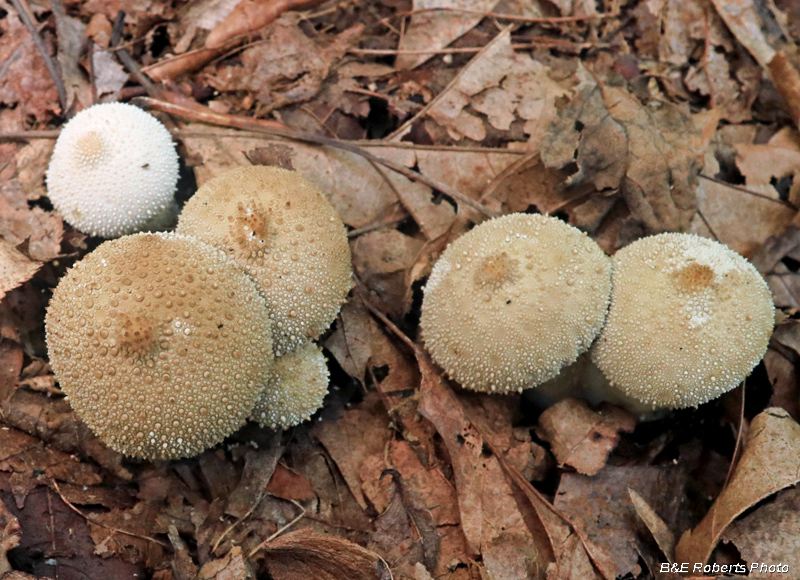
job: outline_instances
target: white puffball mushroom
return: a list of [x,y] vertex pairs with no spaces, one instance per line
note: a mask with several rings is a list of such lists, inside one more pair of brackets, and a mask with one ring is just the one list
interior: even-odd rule
[[67,222],[79,230],[91,235],[112,238],[145,230],[168,228],[178,213],[174,197],[178,176],[178,157],[170,133],[158,119],[134,106],[121,103],[106,103],[92,106],[76,114],[63,128],[56,142],[46,176],[48,197]]
[[306,420],[322,406],[324,398],[328,391],[329,375],[325,357],[320,348],[313,341],[302,345],[293,351],[277,358],[269,379],[263,389],[250,416],[251,420],[258,422],[260,426],[273,428],[280,427],[284,429],[297,425]]
[[601,329],[608,308],[610,289],[610,260],[596,243],[581,231],[555,218],[538,215],[512,214],[482,223],[450,245],[436,263],[425,287],[421,321],[422,337],[434,360],[456,381],[466,388],[481,391],[511,392],[533,387],[556,376],[561,369],[587,350]]
[[666,233],[640,239],[619,251],[613,258],[611,305],[606,324],[592,351],[593,360],[613,385],[628,396],[654,408],[683,408],[702,404],[737,386],[752,370],[764,356],[774,325],[774,306],[768,286],[754,266],[743,257],[720,243],[692,234]]

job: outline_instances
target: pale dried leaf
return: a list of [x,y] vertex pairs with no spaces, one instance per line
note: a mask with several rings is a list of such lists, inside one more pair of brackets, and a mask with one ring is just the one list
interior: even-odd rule
[[738,464],[728,485],[717,498],[708,513],[698,526],[684,533],[676,548],[676,562],[706,562],[725,529],[743,512],[765,498],[800,481],[800,426],[781,408],[768,408],[753,419],[749,436]]
[[13,246],[0,237],[0,301],[4,297],[6,293],[22,284],[31,278],[42,265],[40,262],[32,261],[26,257]]
[[619,441],[620,432],[632,432],[637,421],[628,413],[618,407],[610,406],[604,407],[597,411],[592,411],[584,401],[571,398],[562,401],[545,410],[540,417],[536,435],[551,443],[553,452],[561,465],[570,465],[580,473],[587,475],[595,475],[605,466],[608,456]]
[[95,80],[95,84],[98,96],[108,95],[111,101],[117,101],[120,91],[128,79],[128,75],[123,66],[119,64],[111,52],[99,49],[95,49],[92,54],[92,63]]
[[[489,11],[497,4],[499,0],[413,0],[413,11],[421,11],[412,16],[410,24],[398,47],[400,51],[430,51],[430,53],[420,54],[399,54],[395,64],[398,70],[413,69],[434,56],[438,50],[443,48],[473,28],[483,19],[482,15],[456,11],[459,7],[474,11]],[[435,11],[442,8],[455,10],[452,11]]]

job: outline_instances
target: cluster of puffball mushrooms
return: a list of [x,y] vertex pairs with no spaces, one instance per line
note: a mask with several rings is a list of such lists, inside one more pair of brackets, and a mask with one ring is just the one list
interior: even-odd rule
[[[674,409],[700,405],[737,386],[763,358],[774,326],[774,305],[766,282],[750,262],[720,243],[692,234],[666,233],[640,239],[609,257],[585,234],[553,217],[513,214],[483,223],[451,244],[436,263],[425,290],[420,323],[425,346],[450,377],[469,389],[491,392],[521,391],[537,385],[548,394],[561,396],[578,381],[588,397],[615,402],[638,414],[657,408]],[[591,373],[592,363],[603,373]],[[557,376],[565,368],[565,380]]]
[[[76,412],[106,445],[127,455],[150,460],[192,456],[220,442],[249,418],[269,427],[291,427],[310,417],[321,405],[328,386],[328,371],[322,351],[312,342],[332,323],[351,287],[350,255],[345,227],[331,205],[313,185],[292,171],[268,167],[244,167],[228,171],[204,184],[182,209],[175,233],[135,233],[167,228],[179,211],[173,199],[179,167],[170,134],[154,117],[132,106],[115,103],[91,107],[75,116],[60,133],[47,174],[48,197],[71,225],[90,234],[117,239],[105,242],[70,269],[55,290],[46,317],[48,349],[54,373]],[[774,306],[766,283],[750,262],[721,244],[688,234],[663,234],[638,240],[610,258],[584,233],[552,217],[513,213],[481,224],[451,244],[436,263],[424,291],[421,326],[425,346],[450,377],[469,390],[504,393],[538,386],[541,392],[563,391],[568,378],[594,384],[594,397],[619,403],[635,412],[654,407],[677,408],[698,405],[736,386],[764,356],[774,323]],[[588,381],[590,365],[601,380]]]
[[204,184],[183,208],[175,233],[133,233],[145,229],[162,229],[177,213],[172,201],[178,174],[177,156],[168,130],[155,118],[131,105],[116,104],[97,105],[79,113],[65,126],[56,144],[46,178],[49,198],[69,223],[89,233],[116,239],[105,242],[70,269],[54,291],[45,320],[49,355],[53,370],[73,409],[104,443],[123,454],[148,459],[168,459],[192,456],[220,442],[249,418],[263,425],[286,428],[301,423],[321,406],[329,384],[325,357],[313,341],[333,322],[351,287],[351,262],[346,230],[332,206],[312,184],[293,172],[273,167],[242,167],[224,173]]

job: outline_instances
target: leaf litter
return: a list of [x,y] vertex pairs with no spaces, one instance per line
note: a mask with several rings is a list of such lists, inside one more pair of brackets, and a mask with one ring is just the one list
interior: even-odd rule
[[[68,5],[30,5],[39,27],[29,30],[16,11],[27,2],[0,3],[0,379],[0,577],[17,579],[90,577],[241,580],[256,578],[550,579],[657,578],[661,562],[791,562],[797,553],[798,362],[800,149],[794,15],[781,3],[756,13],[748,2],[648,0],[615,12],[595,2],[388,0],[368,4],[269,0],[234,2],[194,0],[182,7],[147,0],[126,8],[122,38],[137,67],[153,75],[156,91],[108,50],[119,3],[91,0]],[[71,113],[97,100],[127,100],[151,92],[141,103],[173,105],[170,124],[191,178],[198,186],[226,169],[254,162],[295,168],[319,186],[348,225],[357,285],[331,330],[322,339],[334,380],[323,411],[309,423],[280,434],[247,425],[223,444],[192,459],[165,463],[132,462],[105,448],[72,412],[47,364],[42,321],[49,294],[68,266],[98,243],[65,225],[46,199],[44,176],[54,136]],[[681,230],[717,238],[755,261],[783,311],[763,364],[746,383],[747,403],[740,424],[715,403],[639,424],[623,411],[568,399],[545,410],[524,398],[469,394],[443,377],[421,349],[417,334],[421,287],[447,244],[490,215],[518,211],[556,215],[588,232],[609,254],[645,233]],[[55,81],[33,39],[34,32],[62,67]],[[59,82],[68,96],[69,112],[60,109]],[[308,133],[329,139],[323,146],[305,138]],[[735,453],[738,430],[744,439],[741,454]]]

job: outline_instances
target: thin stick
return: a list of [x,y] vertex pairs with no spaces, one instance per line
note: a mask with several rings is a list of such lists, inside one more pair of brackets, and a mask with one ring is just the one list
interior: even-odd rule
[[150,108],[185,119],[223,126],[233,127],[276,136],[321,146],[330,147],[343,150],[384,166],[414,181],[421,182],[451,198],[460,204],[466,205],[486,217],[496,217],[497,214],[454,188],[431,177],[419,173],[391,160],[379,157],[357,146],[347,142],[291,129],[277,122],[216,113],[200,105],[189,107],[147,97],[140,97],[136,101]]
[[776,199],[760,193],[732,184],[723,181],[713,177],[700,173],[699,172],[699,177],[727,187],[765,200],[785,206],[797,212],[799,208],[790,202],[780,199]]
[[473,59],[463,67],[459,71],[443,90],[411,118],[406,121],[397,129],[388,136],[383,139],[386,141],[399,141],[407,132],[416,121],[423,118],[429,111],[448,95],[461,79],[465,72],[473,62],[483,54],[492,48],[505,36],[510,32],[501,32],[485,45]]
[[[419,50],[379,49],[349,48],[346,52],[357,55],[427,55],[450,54],[471,54],[480,52],[485,47],[461,47],[457,48],[450,48]],[[598,45],[586,42],[582,43],[577,43],[561,39],[546,37],[535,37],[532,42],[526,43],[514,44],[510,47],[514,50],[525,50],[542,47],[543,45],[552,46],[560,46],[577,49],[581,50],[585,48],[595,47]]]
[[49,73],[56,87],[62,115],[66,115],[68,107],[67,92],[61,75],[60,68],[50,55],[35,25],[34,19],[26,0],[11,0],[11,1],[18,13],[20,18],[29,30],[33,40],[42,56]]
[[170,547],[169,545],[156,539],[130,532],[112,527],[96,521],[85,514],[69,501],[65,497],[62,493],[55,479],[51,478],[51,483],[61,499],[68,507],[87,521],[99,526],[112,532],[120,533],[126,535],[139,539],[154,543],[166,548]]
[[120,46],[124,25],[125,14],[121,9],[117,15],[112,32],[110,43],[112,48],[118,59],[121,63],[145,90],[152,97],[159,97],[163,96],[163,91],[161,87],[152,82],[141,70],[126,48]]
[[453,7],[441,7],[439,8],[424,8],[400,13],[401,16],[412,16],[423,13],[431,12],[444,13],[448,12],[469,14],[515,22],[532,23],[553,23],[551,24],[578,22],[589,20],[598,20],[619,17],[619,12],[601,13],[590,15],[584,15],[560,17],[530,17],[463,8]]
[[306,511],[301,504],[294,500],[289,500],[302,511],[299,515],[272,534],[256,547],[248,553],[248,558],[252,558],[256,553],[274,539],[282,534],[297,523],[301,519],[306,515]]

